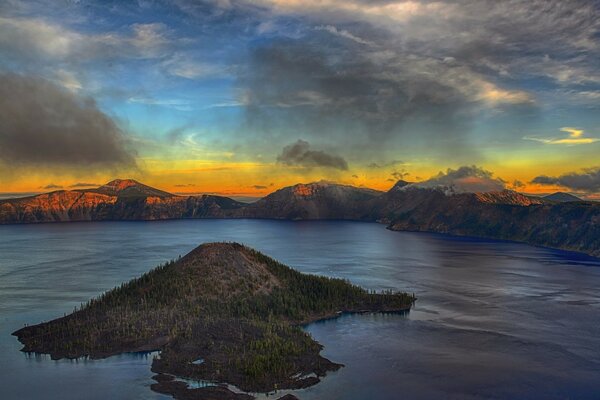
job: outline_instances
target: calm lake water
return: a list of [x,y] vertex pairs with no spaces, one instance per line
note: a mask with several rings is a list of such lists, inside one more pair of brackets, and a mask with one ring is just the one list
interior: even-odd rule
[[321,399],[599,399],[600,391],[600,260],[579,255],[511,243],[453,238],[431,234],[392,232],[377,224],[345,222],[292,222],[249,220],[192,220],[156,222],[119,222],[0,226],[0,399],[167,399],[149,390],[151,356],[125,355],[94,361],[52,361],[46,357],[28,357],[19,351],[21,345],[9,334],[22,326],[61,316],[81,303],[207,241],[237,241],[250,245],[304,272],[345,278],[366,288],[403,290],[416,293],[420,300],[408,315],[355,315],[309,325],[306,330],[325,346],[324,356],[347,366],[325,378],[319,385],[296,393],[302,400]]

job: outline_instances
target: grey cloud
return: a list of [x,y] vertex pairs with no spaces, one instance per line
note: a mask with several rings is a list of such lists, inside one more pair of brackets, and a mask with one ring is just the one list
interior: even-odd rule
[[531,182],[543,185],[556,185],[563,186],[570,189],[588,192],[596,192],[600,191],[600,167],[586,168],[580,172],[571,172],[555,177],[542,175],[534,178]]
[[392,33],[403,51],[418,54],[426,54],[444,58],[450,63],[464,64],[493,76],[508,78],[514,75],[531,74],[548,76],[560,83],[573,82],[587,76],[598,76],[592,54],[598,55],[597,35],[600,30],[597,1],[577,0],[566,2],[562,0],[522,0],[506,1],[484,0],[461,0],[449,2],[431,2],[426,0],[417,2],[388,1],[378,2],[347,1],[335,7],[316,1],[306,1],[303,7],[292,10],[297,13],[302,13],[319,22],[326,20],[328,24],[347,24],[353,21],[361,21]]
[[475,165],[470,166],[462,166],[457,169],[448,168],[446,172],[439,172],[439,174],[425,181],[417,183],[413,186],[428,188],[433,188],[437,187],[448,188],[455,192],[482,192],[499,191],[505,189],[506,185],[502,179],[493,176],[493,173]]
[[[503,114],[514,115],[521,127],[538,120],[537,103],[549,100],[544,87],[523,86],[523,79],[538,78],[559,85],[580,85],[582,81],[597,82],[600,77],[595,60],[600,56],[598,8],[596,2],[544,0],[502,2],[495,1],[411,2],[370,2],[352,1],[337,3],[308,1],[300,7],[295,3],[278,2],[272,10],[271,20],[300,15],[306,26],[294,29],[287,38],[259,42],[249,49],[250,58],[247,69],[239,72],[239,84],[242,89],[249,123],[258,131],[276,134],[286,129],[309,126],[314,134],[324,132],[334,140],[343,139],[348,147],[366,142],[365,137],[371,138],[370,146],[382,148],[389,141],[408,143],[413,138],[443,152],[465,159],[473,150],[469,140],[471,121],[481,114],[481,108],[494,108]],[[408,123],[414,119],[425,124],[417,136]],[[267,6],[274,2],[264,1]]]
[[521,188],[525,186],[525,185],[522,181],[518,180],[514,180],[512,184],[513,188]]
[[278,139],[282,136],[306,135],[309,140],[325,136],[329,142],[336,142],[353,159],[361,161],[392,147],[412,148],[414,152],[425,147],[434,155],[462,162],[479,158],[478,150],[470,139],[472,122],[482,107],[495,107],[523,119],[523,124],[537,114],[533,96],[523,91],[504,89],[480,73],[463,64],[453,65],[434,55],[414,53],[398,47],[391,35],[385,38],[384,50],[370,48],[366,50],[364,45],[335,36],[322,37],[325,32],[311,30],[298,39],[277,39],[250,47],[248,63],[238,73],[238,84],[240,88],[240,102],[245,111],[247,125],[243,131]]
[[59,185],[58,185],[51,183],[45,186],[39,188],[41,189],[61,189],[64,187]]
[[348,165],[345,159],[340,156],[331,154],[321,150],[313,150],[308,142],[303,140],[300,140],[284,147],[281,154],[277,157],[277,161],[283,164],[290,165],[294,165],[308,167],[324,167],[344,170],[348,170]]
[[367,165],[368,168],[376,169],[380,169],[390,167],[392,167],[399,164],[404,164],[404,162],[400,160],[393,160],[391,161],[382,163],[378,163],[374,162]]
[[67,28],[61,25],[41,19],[25,18],[8,18],[0,17],[0,51],[17,60],[34,62],[39,63],[43,60],[58,60],[62,63],[77,63],[96,60],[106,61],[127,58],[155,58],[164,56],[163,51],[173,45],[168,28],[163,24],[159,23],[141,24],[134,24],[130,26],[130,32],[126,34],[114,33],[84,34]]
[[541,175],[536,177],[530,182],[533,183],[544,185],[553,185],[558,184],[560,178],[556,177],[552,177],[544,175]]
[[374,46],[374,43],[367,40],[361,38],[344,29],[338,29],[337,27],[331,25],[319,26],[314,29],[327,31],[333,35],[339,36],[353,41],[357,43],[365,45]]
[[326,132],[330,135],[343,133],[366,134],[374,138],[385,138],[397,133],[402,124],[411,118],[424,118],[433,123],[443,123],[449,130],[458,113],[465,105],[465,95],[455,87],[421,71],[417,61],[360,52],[356,43],[340,43],[314,33],[299,40],[280,40],[261,47],[253,48],[248,68],[240,78],[249,123],[272,130],[280,124],[312,127],[312,132]]
[[0,160],[6,163],[30,165],[76,165],[80,167],[102,166],[135,166],[133,155],[126,149],[126,137],[114,121],[100,110],[91,98],[81,98],[49,81],[36,77],[7,73],[0,75]]
[[267,188],[267,186],[261,185],[254,185],[250,187],[258,190],[268,189]]
[[190,125],[184,125],[182,126],[176,127],[166,132],[165,136],[168,141],[172,144],[177,142],[183,138],[185,133],[190,127]]
[[395,171],[390,174],[396,180],[400,180],[410,175],[410,173],[406,172],[403,170],[401,171]]

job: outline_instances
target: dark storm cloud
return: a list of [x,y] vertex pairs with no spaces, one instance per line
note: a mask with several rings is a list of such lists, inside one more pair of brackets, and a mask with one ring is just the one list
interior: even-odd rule
[[81,98],[49,81],[40,78],[9,73],[0,74],[0,160],[6,163],[30,165],[66,165],[84,167],[97,165],[112,166],[131,166],[135,164],[132,154],[125,149],[125,135],[111,118],[98,109],[94,101],[89,98]]
[[277,161],[282,164],[309,167],[324,167],[344,170],[348,170],[348,165],[345,159],[340,156],[331,154],[321,150],[313,150],[308,142],[303,140],[300,140],[284,147],[281,154],[277,157]]
[[595,192],[600,191],[600,167],[596,167],[594,168],[589,168],[585,169],[580,172],[572,172],[555,177],[542,175],[534,178],[531,182],[543,185],[559,185],[574,190],[578,190],[588,192]]
[[457,114],[465,104],[465,96],[456,88],[426,74],[417,73],[418,63],[393,59],[362,52],[363,45],[338,38],[323,37],[324,32],[311,32],[300,40],[279,40],[251,49],[250,61],[240,80],[249,121],[256,127],[271,129],[280,125],[310,127],[309,131],[324,132],[330,136],[359,133],[377,139],[386,138],[395,133],[408,118],[426,118],[429,122],[445,124],[448,130],[455,124]]
[[[411,2],[373,1],[322,2],[308,0],[300,6],[296,3],[263,1],[265,19],[280,29],[263,34],[241,53],[238,83],[248,122],[256,133],[267,133],[267,137],[306,135],[300,129],[315,133],[315,137],[304,136],[312,142],[337,143],[349,158],[361,160],[386,148],[388,142],[397,145],[410,144],[419,149],[426,147],[440,156],[474,161],[479,156],[470,132],[475,119],[491,115],[506,115],[523,129],[540,121],[538,105],[549,99],[543,97],[545,90],[559,86],[600,81],[596,60],[600,53],[597,41],[600,24],[597,3],[576,0],[572,2],[546,0],[500,2],[496,1]],[[498,141],[510,140],[513,134],[507,130]],[[360,152],[351,152],[355,146],[362,146]],[[225,10],[237,8],[231,2]]]

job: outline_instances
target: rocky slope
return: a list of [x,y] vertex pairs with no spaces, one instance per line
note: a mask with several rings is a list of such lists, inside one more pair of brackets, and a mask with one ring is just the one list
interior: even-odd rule
[[408,189],[401,192],[389,193],[382,209],[383,213],[382,217],[392,230],[437,232],[458,235],[516,241],[542,246],[583,252],[595,256],[600,256],[600,204],[589,202],[569,202],[561,203],[549,202],[509,191],[485,193],[468,193],[449,195],[440,190]]
[[177,196],[145,185],[133,180],[123,180],[117,179],[95,189],[67,191],[63,190],[24,198],[0,200],[0,223],[24,223],[113,220],[146,220],[196,218],[215,218],[227,216],[232,210],[242,207],[244,204],[225,197],[208,195],[194,196]]
[[513,206],[526,207],[544,203],[541,199],[524,195],[513,191],[507,190],[493,192],[475,193],[456,193],[444,187],[434,188],[423,188],[411,185],[405,185],[399,188],[395,186],[389,191],[371,202],[370,217],[385,222],[389,222],[414,210],[430,210],[433,215],[438,211],[450,209],[454,207],[473,207],[477,209],[482,206]]
[[25,223],[67,221],[113,220],[148,220],[194,218],[259,218],[301,220],[332,219],[374,221],[390,224],[390,229],[435,232],[519,241],[531,244],[577,251],[600,256],[599,203],[580,201],[564,201],[564,197],[548,199],[528,196],[509,190],[480,193],[462,193],[454,191],[452,187],[426,188],[400,180],[387,192],[323,182],[296,185],[281,189],[252,204],[241,203],[225,197],[207,195],[199,196],[178,196],[152,188],[132,180],[115,180],[96,189],[75,191],[60,191],[18,199],[0,200],[0,223]]
[[164,198],[175,197],[175,195],[146,185],[132,179],[116,179],[106,184],[94,189],[90,189],[80,190],[83,192],[96,193],[123,198],[132,197],[153,197]]
[[562,192],[557,192],[543,197],[544,200],[555,202],[576,202],[583,201],[582,199],[574,195],[568,193]]
[[241,216],[253,218],[266,218],[300,220],[335,219],[364,220],[366,216],[367,204],[383,193],[375,190],[325,182],[324,181],[306,184],[299,184],[281,189],[246,207],[239,212]]
[[47,353],[54,359],[88,356],[97,358],[125,352],[161,350],[160,358],[153,360],[152,370],[158,373],[153,390],[172,395],[179,399],[252,399],[248,394],[236,394],[224,387],[216,388],[188,389],[186,384],[174,377],[232,384],[247,392],[266,392],[275,389],[296,389],[314,385],[328,372],[343,367],[320,356],[322,347],[300,328],[299,324],[318,319],[337,316],[342,312],[384,311],[401,312],[409,310],[416,298],[404,293],[370,293],[343,280],[302,274],[254,250],[235,243],[211,243],[200,246],[181,259],[163,265],[90,301],[80,309],[67,316],[48,322],[23,328],[14,333],[24,345],[23,351]]

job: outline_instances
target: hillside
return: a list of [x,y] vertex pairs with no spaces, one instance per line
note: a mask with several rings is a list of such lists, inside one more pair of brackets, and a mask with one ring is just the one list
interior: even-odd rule
[[175,195],[146,185],[132,179],[116,179],[97,188],[80,190],[81,192],[98,193],[122,198],[131,197],[156,197],[161,198],[174,197]]
[[529,244],[581,252],[600,257],[600,205],[590,202],[565,202],[561,203],[549,202],[508,191],[484,193],[469,193],[446,195],[440,191],[420,189],[413,189],[400,193],[396,192],[386,198],[382,216],[392,230],[409,231],[424,231],[485,238],[517,241]]
[[557,192],[552,194],[544,196],[543,199],[554,202],[578,202],[583,201],[582,199],[574,195],[567,193],[561,192]]
[[209,195],[193,196],[178,196],[149,187],[133,180],[115,180],[95,189],[72,191],[59,191],[23,198],[0,200],[0,224],[75,221],[185,219],[194,218],[259,218],[297,220],[347,220],[376,221],[389,224],[390,229],[434,232],[517,241],[531,244],[581,252],[596,256],[600,255],[600,239],[598,217],[600,213],[600,203],[572,199],[571,195],[558,193],[544,198],[529,196],[510,190],[477,193],[457,192],[450,187],[425,187],[400,180],[387,192],[321,181],[282,188],[251,204],[242,203],[226,197]]
[[320,356],[321,346],[299,328],[299,324],[338,315],[342,312],[385,311],[395,312],[409,310],[415,298],[403,293],[370,293],[343,280],[302,274],[254,250],[235,243],[211,243],[200,246],[184,257],[161,266],[92,300],[71,314],[46,323],[26,327],[14,333],[24,345],[23,351],[47,353],[54,359],[88,356],[98,358],[126,352],[161,350],[160,358],[154,360],[152,370],[158,373],[154,390],[181,398],[206,398],[241,399],[249,396],[235,394],[225,388],[186,389],[184,382],[174,380],[173,376],[232,384],[247,392],[263,392],[278,388],[300,388],[316,384],[328,372],[342,367]]
[[471,207],[475,210],[488,206],[510,206],[527,207],[538,204],[542,204],[542,200],[537,198],[524,195],[513,191],[507,190],[493,192],[471,193],[450,193],[444,188],[425,188],[404,184],[400,187],[395,186],[383,195],[371,202],[370,207],[370,217],[386,223],[396,220],[400,216],[406,216],[416,210],[420,210],[424,213],[429,212],[433,218],[437,212],[451,212],[455,206],[457,212],[466,207]]
[[332,219],[339,219],[360,220],[365,218],[365,205],[369,202],[383,193],[375,190],[331,183],[322,181],[306,184],[300,184],[283,188],[248,206],[242,212],[244,217],[301,220]]
[[195,218],[215,218],[227,216],[234,209],[244,206],[245,204],[225,197],[208,195],[194,196],[177,196],[148,186],[133,180],[122,180],[118,179],[94,189],[76,190],[63,190],[22,198],[0,200],[0,223],[29,223],[52,222],[118,220],[149,220]]

